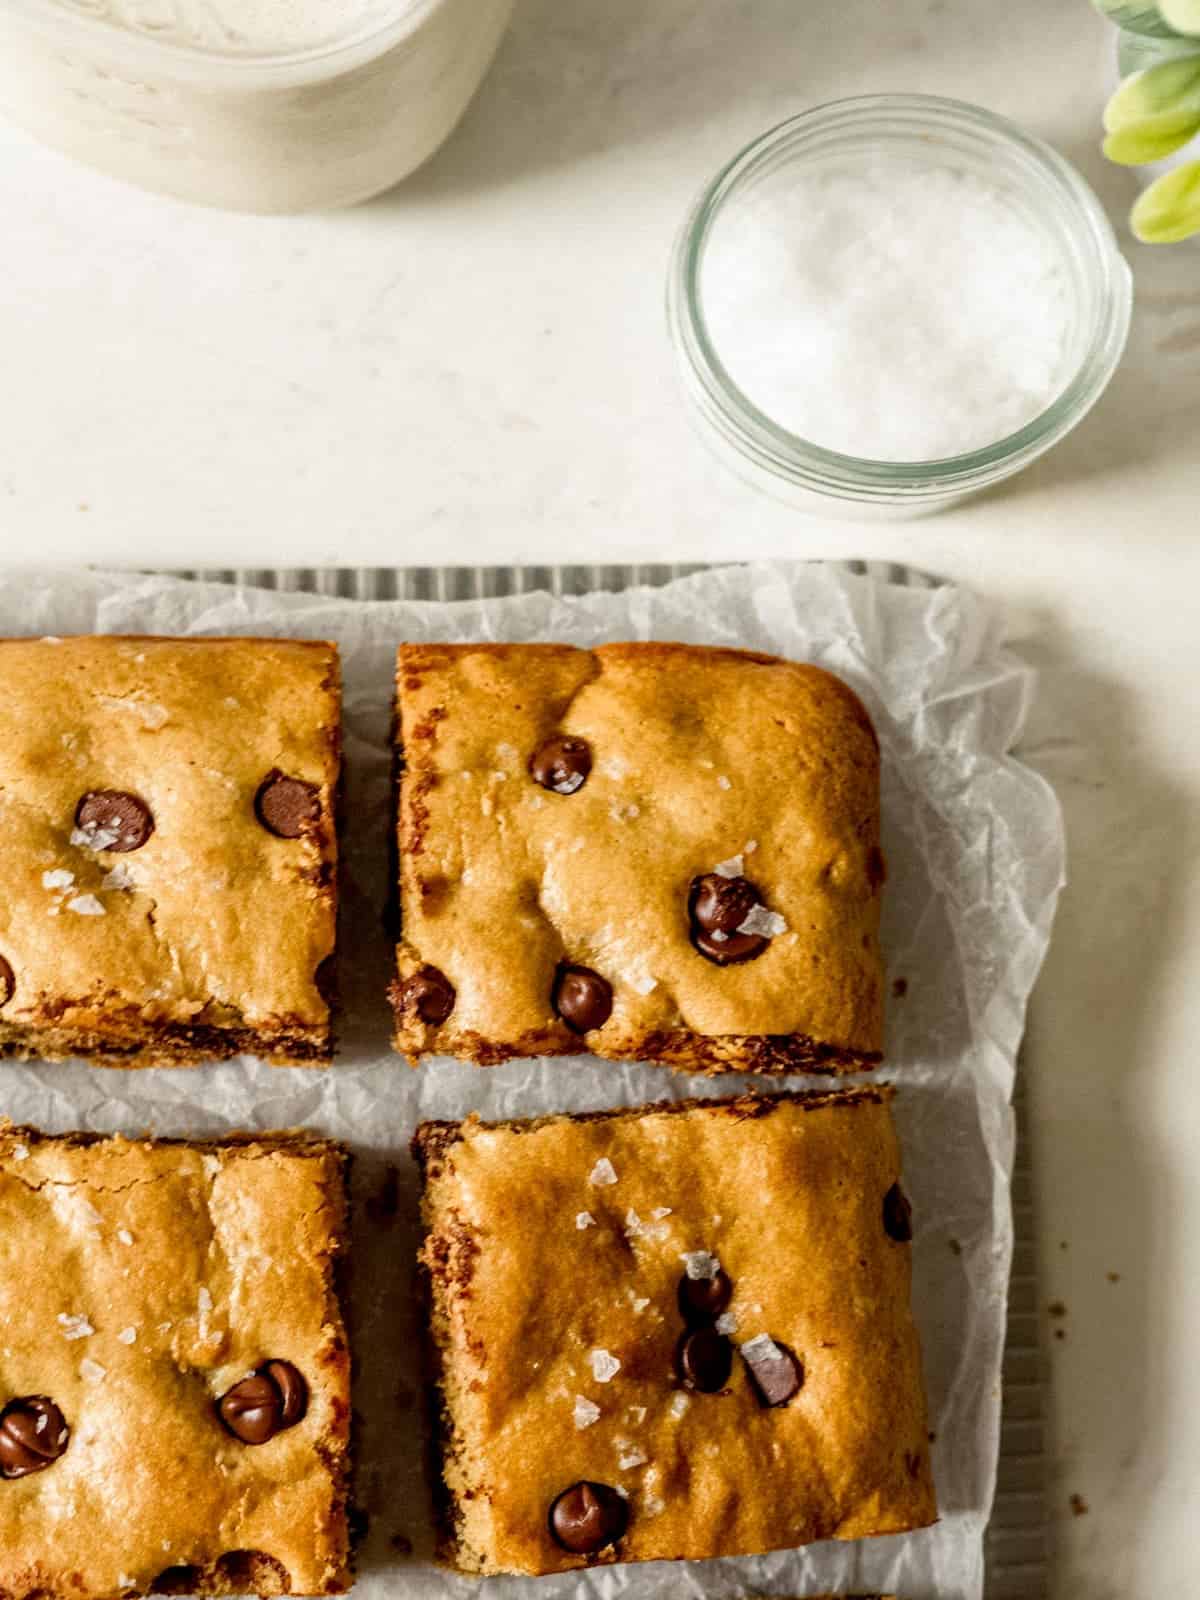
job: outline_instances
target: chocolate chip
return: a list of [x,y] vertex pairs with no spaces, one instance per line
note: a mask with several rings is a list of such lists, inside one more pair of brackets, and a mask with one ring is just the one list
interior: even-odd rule
[[14,994],[16,985],[14,972],[10,964],[4,957],[0,955],[0,1008],[7,1004]]
[[680,1339],[676,1353],[676,1367],[680,1378],[688,1388],[707,1394],[717,1393],[727,1385],[732,1369],[733,1349],[730,1341],[708,1326],[685,1333]]
[[69,1442],[69,1429],[61,1411],[53,1401],[43,1396],[29,1396],[10,1401],[0,1413],[0,1478],[15,1479],[45,1470],[64,1454]]
[[612,1012],[613,992],[608,981],[588,967],[564,963],[559,966],[552,995],[553,1009],[573,1032],[580,1034],[602,1027],[608,1020]]
[[628,1526],[629,1512],[627,1503],[611,1486],[582,1480],[561,1493],[551,1505],[548,1520],[551,1535],[562,1548],[574,1554],[592,1554],[622,1538]]
[[589,744],[584,739],[562,735],[555,735],[543,742],[530,758],[529,771],[534,780],[545,789],[561,795],[572,795],[584,786],[592,767],[592,754]]
[[913,1236],[911,1205],[900,1186],[897,1182],[885,1194],[883,1204],[883,1226],[888,1235],[897,1242],[906,1243],[911,1241]]
[[150,1582],[149,1591],[153,1595],[184,1596],[196,1595],[203,1582],[205,1573],[198,1566],[181,1564],[164,1569]]
[[762,934],[746,934],[736,931],[755,907],[764,903],[761,891],[745,877],[728,878],[716,873],[708,873],[693,879],[689,897],[692,942],[697,950],[710,961],[722,966],[740,963],[752,959],[765,949],[770,941]]
[[321,807],[319,792],[316,786],[303,780],[285,775],[278,769],[271,769],[259,787],[254,802],[256,815],[264,828],[279,837],[293,839],[311,831],[320,817]]
[[767,1407],[776,1407],[787,1403],[799,1392],[804,1380],[803,1365],[787,1347],[775,1341],[754,1339],[741,1347],[741,1352],[762,1404]]
[[75,815],[75,826],[88,837],[88,843],[94,850],[127,853],[143,848],[153,833],[155,828],[154,818],[147,804],[138,795],[113,789],[87,792],[79,801]]
[[314,974],[314,985],[319,995],[329,1009],[334,1010],[339,1000],[337,961],[336,956],[331,954],[323,959],[318,965]]
[[427,965],[402,983],[400,990],[401,1007],[406,1010],[413,1010],[421,1021],[431,1026],[441,1026],[453,1012],[456,1001],[456,989],[437,967]]
[[308,1388],[304,1377],[294,1365],[284,1360],[270,1360],[259,1370],[274,1382],[280,1394],[282,1407],[279,1425],[280,1429],[290,1428],[303,1419],[307,1411],[308,1397]]
[[233,1386],[217,1402],[218,1415],[227,1429],[246,1444],[262,1445],[279,1432],[296,1424],[306,1414],[308,1397],[307,1385],[301,1373],[288,1361],[270,1360]]
[[732,1281],[723,1269],[718,1269],[714,1277],[694,1279],[684,1274],[680,1281],[677,1296],[680,1313],[689,1325],[702,1325],[713,1322],[729,1305],[733,1291]]

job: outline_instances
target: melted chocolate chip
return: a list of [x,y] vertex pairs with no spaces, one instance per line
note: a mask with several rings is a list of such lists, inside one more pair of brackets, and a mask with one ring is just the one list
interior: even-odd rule
[[14,972],[10,964],[4,957],[0,955],[0,1008],[7,1004],[14,994],[16,985]]
[[548,1520],[551,1535],[561,1548],[575,1554],[591,1554],[619,1540],[627,1530],[629,1515],[628,1503],[611,1486],[582,1480],[561,1493],[551,1505]]
[[904,1243],[910,1242],[913,1238],[911,1205],[900,1186],[897,1182],[885,1194],[883,1204],[883,1226],[888,1235],[897,1242]]
[[590,968],[564,963],[558,969],[552,996],[553,1009],[566,1025],[578,1035],[601,1027],[607,1022],[612,1012],[613,992],[609,982]]
[[534,780],[545,789],[561,795],[572,795],[584,786],[592,767],[592,754],[589,744],[584,739],[556,734],[542,743],[529,760],[529,771]]
[[453,1012],[456,1001],[456,989],[437,967],[427,965],[402,983],[400,991],[401,1007],[406,1010],[414,1010],[421,1021],[431,1026],[441,1026]]
[[752,1340],[740,1349],[762,1405],[769,1407],[784,1405],[798,1393],[804,1381],[804,1372],[802,1364],[789,1348],[773,1340],[765,1350],[755,1348],[758,1340]]
[[88,837],[88,842],[94,850],[127,853],[142,848],[154,832],[155,825],[152,813],[146,803],[138,796],[128,792],[112,790],[87,792],[79,801],[75,815],[75,826]]
[[272,1359],[228,1390],[217,1402],[218,1415],[227,1429],[246,1444],[257,1445],[265,1443],[279,1432],[296,1424],[306,1414],[308,1395],[307,1385],[301,1373],[289,1362]]
[[686,1274],[680,1280],[677,1297],[680,1313],[689,1325],[701,1326],[712,1322],[726,1310],[732,1297],[733,1287],[732,1281],[723,1269],[718,1269],[714,1277],[710,1278],[693,1279]]
[[715,872],[697,877],[692,883],[689,898],[692,944],[707,959],[722,966],[740,963],[752,959],[766,949],[769,941],[764,935],[739,933],[738,929],[755,906],[765,903],[758,887],[744,877],[727,878]]
[[64,1454],[69,1442],[69,1428],[58,1406],[45,1396],[29,1396],[10,1401],[0,1413],[0,1478],[15,1479],[45,1470]]
[[293,839],[311,831],[319,819],[321,811],[319,791],[315,785],[273,769],[264,779],[257,792],[254,803],[256,815],[264,828],[281,838]]
[[733,1348],[729,1340],[708,1326],[686,1332],[680,1340],[676,1352],[676,1366],[679,1377],[689,1389],[708,1394],[717,1393],[726,1386],[732,1370]]

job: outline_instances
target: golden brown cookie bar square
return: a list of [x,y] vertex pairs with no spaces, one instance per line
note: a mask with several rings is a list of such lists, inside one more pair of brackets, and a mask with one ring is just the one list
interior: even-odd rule
[[6,876],[0,906],[0,1056],[57,1058],[79,1056],[112,1065],[186,1064],[248,1052],[285,1064],[329,1061],[332,1050],[330,995],[336,921],[335,797],[341,768],[339,658],[333,644],[264,639],[157,639],[112,636],[0,641],[0,848]]
[[668,644],[614,644],[587,651],[565,646],[404,645],[397,668],[397,732],[401,758],[397,833],[402,934],[393,989],[397,1049],[411,1059],[438,1052],[489,1064],[511,1057],[575,1053],[658,1062],[694,1072],[852,1071],[877,1062],[882,1047],[882,968],[878,938],[883,862],[879,847],[879,751],[867,712],[846,685],[820,669],[741,651]]
[[445,1561],[466,1572],[534,1575],[599,1563],[737,1555],[920,1528],[936,1519],[918,1338],[910,1312],[910,1219],[887,1088],[687,1102],[501,1124],[430,1122],[418,1128],[414,1148],[424,1173],[422,1262],[429,1296],[432,1359],[440,1403]]
[[150,1593],[340,1594],[349,1582],[346,1506],[349,1417],[349,1362],[336,1270],[345,1239],[344,1149],[296,1134],[196,1143],[48,1136],[3,1124],[0,1136],[0,1593],[7,1600],[108,1600]]

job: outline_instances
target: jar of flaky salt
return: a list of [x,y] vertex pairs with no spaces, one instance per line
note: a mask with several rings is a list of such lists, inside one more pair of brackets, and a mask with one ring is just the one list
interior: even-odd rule
[[1124,348],[1131,310],[1131,277],[1100,204],[1079,175],[1045,144],[980,108],[926,96],[877,96],[832,104],[788,121],[751,145],[707,186],[681,233],[672,268],[668,307],[684,380],[708,436],[737,471],[811,509],[898,514],[928,511],[1008,477],[1047,450],[1080,421],[1106,387]]

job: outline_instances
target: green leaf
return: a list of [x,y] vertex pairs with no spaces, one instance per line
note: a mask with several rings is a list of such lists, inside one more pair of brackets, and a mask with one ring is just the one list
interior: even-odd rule
[[1165,243],[1176,242],[1200,233],[1200,162],[1193,162],[1180,167],[1156,180],[1143,194],[1134,207],[1131,218],[1134,233],[1140,240],[1150,243]]
[[1133,126],[1107,135],[1103,145],[1103,152],[1110,161],[1127,166],[1141,166],[1163,160],[1190,143],[1195,131],[1191,128],[1180,135],[1156,137]]
[[1164,62],[1125,79],[1111,98],[1104,112],[1104,126],[1109,136],[1104,151],[1115,161],[1134,165],[1160,159],[1187,145],[1200,131],[1200,53],[1185,58]]
[[1128,0],[1094,0],[1097,9],[1119,27],[1132,33],[1161,38],[1172,37],[1175,31],[1164,18],[1157,5],[1132,3]]
[[1166,22],[1179,33],[1200,35],[1200,0],[1159,0],[1158,8]]

